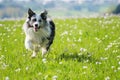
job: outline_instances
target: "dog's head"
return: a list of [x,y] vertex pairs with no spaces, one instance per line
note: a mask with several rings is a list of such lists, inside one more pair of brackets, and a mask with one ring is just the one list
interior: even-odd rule
[[45,10],[39,14],[37,14],[30,9],[28,11],[28,16],[29,22],[28,20],[29,27],[33,27],[35,32],[36,32],[42,27],[44,27],[45,21],[46,23],[47,15],[47,11]]

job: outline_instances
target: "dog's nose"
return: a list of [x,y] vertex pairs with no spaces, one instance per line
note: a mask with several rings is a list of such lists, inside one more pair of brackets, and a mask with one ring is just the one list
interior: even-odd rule
[[38,24],[35,24],[35,27],[38,27]]

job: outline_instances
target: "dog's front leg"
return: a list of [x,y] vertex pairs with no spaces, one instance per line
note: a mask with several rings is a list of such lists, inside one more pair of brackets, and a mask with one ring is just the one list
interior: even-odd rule
[[37,52],[35,51],[33,51],[33,55],[32,53],[31,58],[35,58],[37,54]]
[[46,48],[42,48],[42,55],[43,59],[46,53],[47,53],[47,49]]
[[32,53],[31,58],[35,58],[39,50],[39,48],[35,46],[33,51],[33,55]]

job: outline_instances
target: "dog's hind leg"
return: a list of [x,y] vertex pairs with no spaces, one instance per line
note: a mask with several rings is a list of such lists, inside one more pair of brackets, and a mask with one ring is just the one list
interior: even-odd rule
[[33,55],[32,53],[31,58],[35,58],[39,50],[39,47],[35,46],[34,45]]
[[48,50],[44,47],[42,49],[42,57],[44,58],[46,53],[47,53]]

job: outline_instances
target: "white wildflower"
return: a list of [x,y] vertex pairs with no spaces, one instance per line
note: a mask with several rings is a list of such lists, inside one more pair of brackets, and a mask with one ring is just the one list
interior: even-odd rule
[[5,63],[2,63],[2,69],[6,69],[6,67],[10,66]]
[[70,38],[67,38],[67,41],[70,42]]
[[105,35],[105,38],[109,37],[107,36],[109,35]]
[[87,69],[88,67],[87,66],[83,66],[83,69]]
[[106,80],[110,80],[110,77],[108,76],[104,79]]
[[41,73],[40,71],[38,74],[39,76],[43,74]]
[[81,73],[84,74],[86,74],[86,72]]
[[16,72],[20,72],[20,70],[22,69],[18,68],[14,71]]
[[4,24],[0,24],[0,27],[4,26],[2,25]]
[[59,64],[62,64],[62,62],[59,62]]
[[118,55],[117,58],[120,58],[120,55]]
[[103,60],[107,60],[109,58],[107,57],[102,57],[99,59]]
[[0,57],[0,61],[1,60],[6,57],[3,55],[1,55]]
[[47,61],[44,57],[42,60],[43,63],[46,63]]
[[78,53],[78,56],[81,56],[82,54],[83,53]]
[[30,68],[27,66],[26,69],[27,70]]
[[112,69],[116,67],[115,66],[111,66]]
[[68,35],[68,31],[64,31],[61,35],[61,36]]
[[79,33],[81,36],[83,34],[81,30],[80,29]]
[[8,76],[7,77],[6,75],[5,80],[10,80]]
[[101,40],[100,39],[96,37],[95,40],[99,42],[97,43],[101,43]]
[[44,78],[46,80],[47,80],[48,76],[47,74]]
[[80,51],[83,52],[87,51],[88,50],[84,48],[80,48]]
[[78,42],[81,42],[82,41],[80,37],[78,40]]
[[103,64],[100,62],[96,62],[96,64]]
[[18,39],[14,39],[15,43],[17,40]]
[[120,66],[120,61],[118,63]]
[[57,80],[58,76],[54,75],[52,78],[52,80]]
[[120,67],[118,67],[118,70],[120,70]]

